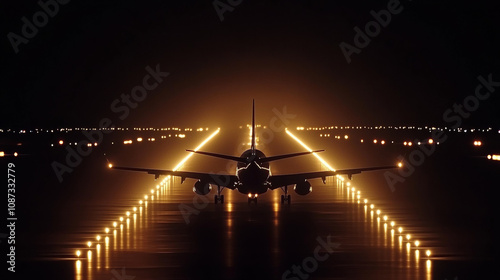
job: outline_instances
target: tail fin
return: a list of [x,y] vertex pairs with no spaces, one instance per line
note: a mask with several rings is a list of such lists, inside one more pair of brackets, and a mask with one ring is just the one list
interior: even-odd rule
[[255,155],[256,144],[255,127],[255,103],[253,99],[252,119],[252,126],[251,145],[252,155]]

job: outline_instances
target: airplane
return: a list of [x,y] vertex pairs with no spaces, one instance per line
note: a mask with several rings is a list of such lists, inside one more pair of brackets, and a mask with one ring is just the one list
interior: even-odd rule
[[255,119],[255,101],[253,101],[252,110],[251,148],[245,151],[238,157],[234,156],[201,151],[187,150],[186,151],[203,155],[235,161],[237,162],[236,175],[228,175],[183,171],[179,171],[118,166],[109,163],[109,168],[120,170],[142,172],[155,175],[155,180],[162,175],[167,175],[176,176],[181,178],[181,184],[188,178],[197,180],[194,185],[193,190],[197,195],[207,195],[212,189],[212,185],[217,186],[217,193],[214,197],[214,203],[224,203],[224,196],[222,192],[225,188],[236,190],[248,196],[248,203],[254,202],[257,203],[257,197],[269,190],[280,188],[285,192],[281,197],[281,204],[291,203],[291,196],[288,192],[288,186],[294,186],[294,191],[299,195],[308,195],[312,190],[312,186],[308,180],[316,178],[321,178],[324,184],[326,184],[326,177],[340,175],[347,175],[350,180],[353,174],[358,174],[365,171],[370,171],[396,168],[401,167],[401,165],[373,167],[327,171],[319,171],[293,174],[275,175],[271,174],[269,163],[277,160],[316,153],[324,150],[308,151],[267,157],[263,152],[256,148]]

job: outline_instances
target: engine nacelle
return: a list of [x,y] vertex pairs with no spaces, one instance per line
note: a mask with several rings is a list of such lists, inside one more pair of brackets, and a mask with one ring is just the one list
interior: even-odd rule
[[211,190],[212,189],[210,184],[207,182],[206,182],[199,180],[194,184],[193,191],[194,192],[199,195],[207,195]]
[[299,183],[294,186],[294,190],[297,194],[301,195],[305,195],[309,194],[312,190],[311,184],[306,180],[303,182]]

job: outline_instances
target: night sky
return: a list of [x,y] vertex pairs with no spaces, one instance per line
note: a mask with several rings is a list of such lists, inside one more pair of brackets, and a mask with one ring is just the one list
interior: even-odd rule
[[[101,119],[108,118],[118,126],[164,127],[172,125],[209,126],[235,126],[250,122],[251,102],[255,97],[258,121],[264,123],[273,116],[273,107],[298,116],[289,125],[422,125],[451,126],[442,118],[445,111],[474,93],[476,86],[480,84],[477,77],[491,75],[493,81],[500,81],[499,26],[494,19],[497,13],[492,4],[449,1],[337,1],[231,1],[212,1],[72,1],[60,5],[32,37],[14,47],[12,34],[23,36],[23,16],[32,24],[34,14],[42,10],[37,1],[5,1],[0,5],[2,42],[1,71],[1,104],[0,128],[47,128],[85,126],[96,127]],[[375,20],[370,11],[387,10],[389,5],[396,11],[366,45],[350,56],[348,62],[339,45],[344,42],[354,47],[355,27],[365,30],[366,24]],[[477,109],[464,119],[463,126],[499,127],[500,86],[497,91],[478,103]],[[161,72],[170,73],[126,114],[116,109],[124,104],[120,99],[121,94],[130,94],[134,87],[142,85],[148,66],[154,69],[158,66]],[[222,10],[218,14],[214,2]]]

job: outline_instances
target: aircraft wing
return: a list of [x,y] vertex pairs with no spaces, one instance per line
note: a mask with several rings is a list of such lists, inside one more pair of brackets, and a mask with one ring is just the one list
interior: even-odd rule
[[330,176],[343,175],[347,175],[350,180],[353,174],[358,174],[365,171],[372,171],[377,170],[398,168],[398,166],[381,166],[379,167],[373,167],[363,168],[349,169],[330,171],[322,171],[302,173],[293,174],[277,175],[270,176],[268,180],[272,185],[271,189],[275,189],[281,187],[289,185],[293,185],[304,181],[308,179],[320,178],[324,181],[326,177]]
[[230,175],[211,173],[205,173],[185,171],[179,171],[156,169],[138,168],[134,167],[130,167],[112,166],[111,164],[110,168],[113,169],[129,171],[142,172],[155,175],[156,180],[159,176],[166,175],[181,177],[181,184],[187,178],[201,180],[209,183],[215,185],[226,187],[234,190],[234,182],[239,181],[235,175]]

